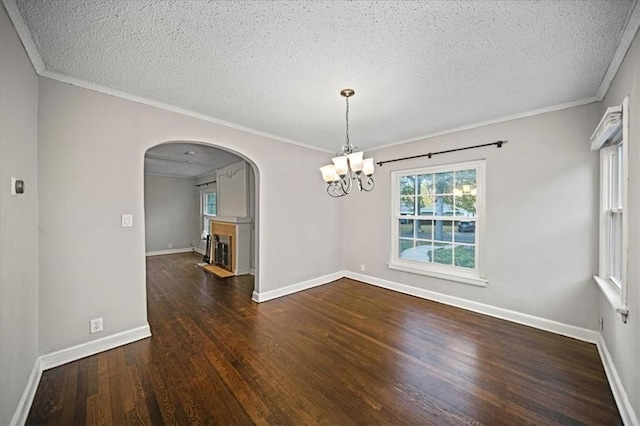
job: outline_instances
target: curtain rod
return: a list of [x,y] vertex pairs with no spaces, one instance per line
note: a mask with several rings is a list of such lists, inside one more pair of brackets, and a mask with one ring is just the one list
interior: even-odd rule
[[206,183],[197,184],[194,186],[199,187],[207,185],[208,186],[210,184],[218,182],[215,179],[214,181],[204,182]]
[[496,145],[500,149],[504,143],[505,144],[508,142],[505,140],[500,140],[500,141],[472,146],[442,151],[406,157],[395,159],[382,161],[375,163],[380,166],[386,163],[401,161],[423,157],[431,158],[432,156],[442,154],[472,149],[490,146]]

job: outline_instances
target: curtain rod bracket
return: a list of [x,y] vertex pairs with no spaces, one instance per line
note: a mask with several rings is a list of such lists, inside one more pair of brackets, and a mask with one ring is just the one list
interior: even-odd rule
[[621,308],[617,308],[615,312],[621,315],[622,322],[626,324],[629,313],[628,309]]

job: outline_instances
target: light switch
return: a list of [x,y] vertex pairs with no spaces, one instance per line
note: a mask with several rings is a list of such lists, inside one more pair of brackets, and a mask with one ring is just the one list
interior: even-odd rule
[[123,214],[121,217],[122,228],[123,227],[132,227],[133,225],[133,218],[132,214]]

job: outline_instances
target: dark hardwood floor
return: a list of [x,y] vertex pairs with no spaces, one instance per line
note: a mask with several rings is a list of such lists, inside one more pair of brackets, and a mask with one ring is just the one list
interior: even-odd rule
[[200,255],[182,254],[147,258],[148,315],[153,337],[89,357],[44,372],[28,418],[27,424],[100,424],[119,425],[142,424],[234,424],[429,425],[512,425],[529,424],[546,425],[569,424],[611,425],[622,424],[595,345],[345,279],[258,305],[250,300],[253,284],[251,276],[219,280],[195,266]]

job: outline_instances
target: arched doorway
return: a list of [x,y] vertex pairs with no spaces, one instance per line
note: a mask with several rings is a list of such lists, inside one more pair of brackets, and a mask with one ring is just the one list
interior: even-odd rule
[[254,278],[254,292],[258,289],[259,278],[257,241],[258,217],[258,172],[254,162],[240,154],[201,141],[166,141],[150,148],[145,152],[144,165],[145,250],[147,256],[189,252],[199,252],[205,261],[214,265],[219,260],[212,257],[213,250],[207,251],[207,237],[213,224],[220,222],[235,223],[236,228],[242,231],[243,238],[234,238],[233,244],[237,250],[230,251],[226,259],[230,273],[234,275],[252,274]]

